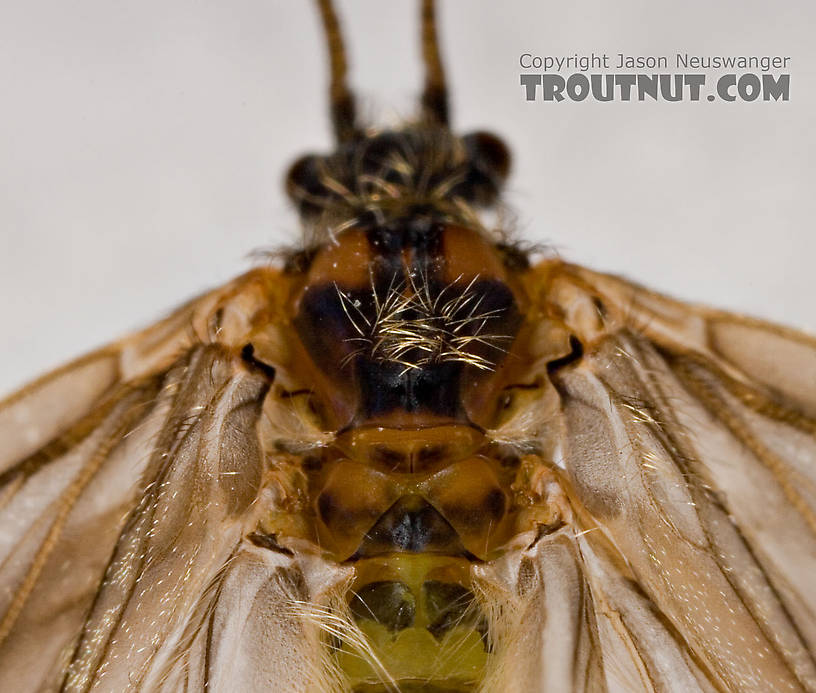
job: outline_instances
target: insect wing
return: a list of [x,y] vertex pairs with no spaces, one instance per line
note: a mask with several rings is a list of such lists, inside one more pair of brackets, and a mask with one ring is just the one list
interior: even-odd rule
[[[0,408],[0,423],[6,444],[2,477],[0,593],[0,679],[3,688],[27,690],[178,690],[181,681],[217,684],[219,672],[241,660],[226,650],[246,642],[228,627],[238,617],[243,627],[289,623],[278,630],[276,652],[294,653],[306,647],[289,611],[273,611],[304,595],[290,557],[241,543],[256,519],[252,513],[261,482],[262,457],[256,429],[269,382],[262,370],[247,367],[236,350],[219,343],[205,343],[209,334],[241,340],[248,328],[240,323],[251,311],[259,283],[250,275],[192,302],[152,328],[53,372],[8,399]],[[301,670],[273,656],[248,666],[256,685],[306,679]],[[254,586],[268,597],[266,610],[249,614],[233,607]]]
[[[551,374],[561,400],[563,435],[563,481],[572,514],[568,529],[544,538],[547,549],[535,547],[517,559],[516,591],[520,594],[536,583],[544,597],[533,623],[560,618],[562,632],[571,634],[575,665],[567,668],[539,642],[536,674],[527,669],[530,682],[556,679],[560,690],[581,690],[596,674],[600,659],[608,686],[630,690],[762,690],[773,681],[774,690],[816,690],[816,603],[812,590],[816,564],[816,425],[812,419],[816,345],[809,337],[761,322],[689,306],[640,289],[625,281],[566,266],[552,285],[564,280],[574,291],[567,312],[583,299],[605,328],[596,332],[588,311],[573,318],[588,348],[580,362]],[[551,585],[575,584],[569,612],[544,607]],[[578,565],[584,577],[560,582],[545,579],[554,570],[551,556],[560,554],[562,568],[573,573]],[[600,648],[601,656],[582,655],[588,638]]]

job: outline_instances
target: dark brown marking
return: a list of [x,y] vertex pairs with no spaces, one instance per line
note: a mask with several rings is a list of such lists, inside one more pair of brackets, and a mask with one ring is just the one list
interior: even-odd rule
[[247,343],[241,350],[241,359],[253,369],[257,370],[265,375],[270,382],[274,382],[276,371],[274,367],[261,361],[254,356],[254,347],[251,343]]
[[293,551],[279,544],[276,535],[257,532],[254,532],[248,535],[248,539],[256,546],[289,556],[294,556]]
[[547,371],[551,374],[578,361],[583,357],[584,351],[583,346],[579,339],[572,334],[569,338],[569,342],[571,349],[570,353],[561,358],[555,359],[547,363]]

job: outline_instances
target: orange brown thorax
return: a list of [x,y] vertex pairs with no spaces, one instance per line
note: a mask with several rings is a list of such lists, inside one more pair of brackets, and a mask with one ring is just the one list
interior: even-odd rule
[[[464,670],[447,672],[444,684],[468,686],[478,679],[488,650],[484,618],[478,613],[470,587],[470,566],[498,556],[503,546],[519,532],[520,512],[511,489],[518,472],[519,458],[491,442],[484,431],[495,426],[505,386],[524,367],[517,343],[527,302],[524,290],[509,270],[504,252],[478,231],[435,219],[432,210],[410,216],[346,229],[312,253],[307,268],[294,274],[290,311],[301,348],[296,380],[309,384],[314,404],[328,428],[335,432],[332,443],[312,453],[303,468],[312,520],[311,539],[333,560],[355,566],[356,577],[350,609],[393,673],[399,673],[402,659],[417,648],[433,660],[451,632],[457,630],[456,647],[465,647]],[[399,636],[411,640],[400,652]]]

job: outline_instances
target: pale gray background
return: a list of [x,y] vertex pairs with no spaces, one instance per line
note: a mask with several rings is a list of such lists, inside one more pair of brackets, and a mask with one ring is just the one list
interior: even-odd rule
[[[2,314],[0,392],[88,349],[157,318],[174,305],[249,268],[248,251],[294,239],[298,223],[281,193],[282,173],[296,154],[328,148],[324,49],[312,3],[278,0],[3,1],[0,5],[0,280]],[[505,136],[517,156],[507,198],[518,212],[518,228],[528,239],[553,243],[564,256],[594,267],[621,273],[678,296],[754,313],[810,329],[816,327],[812,270],[816,249],[814,234],[814,29],[816,5],[811,1],[772,3],[749,0],[522,2],[443,0],[441,25],[457,130],[488,126]],[[793,100],[785,104],[634,103],[528,104],[522,100],[518,54],[592,52],[790,54]],[[415,3],[360,0],[339,3],[352,48],[353,75],[370,112],[390,119],[410,112],[420,79]]]

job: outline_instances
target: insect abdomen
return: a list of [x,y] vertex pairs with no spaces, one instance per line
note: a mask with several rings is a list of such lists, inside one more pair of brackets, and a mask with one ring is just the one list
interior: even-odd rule
[[[472,691],[482,678],[489,655],[486,624],[469,587],[470,562],[465,559],[424,553],[399,553],[361,560],[357,566],[358,575],[349,604],[355,623],[365,635],[383,666],[403,690],[414,690],[449,691]],[[345,643],[339,643],[338,659],[355,692],[386,690],[376,670]]]

